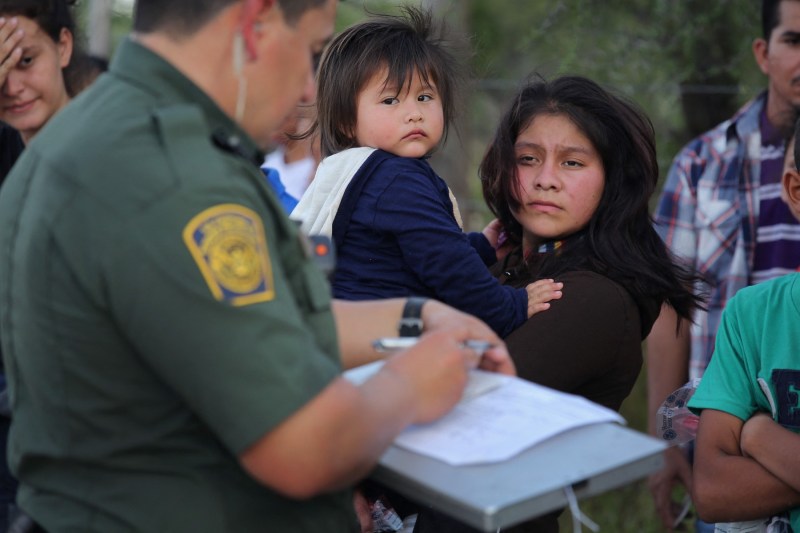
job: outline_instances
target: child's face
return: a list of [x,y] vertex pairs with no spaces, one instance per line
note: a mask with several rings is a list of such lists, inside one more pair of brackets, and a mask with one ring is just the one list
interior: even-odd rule
[[781,192],[781,198],[787,205],[794,216],[800,221],[800,173],[796,167],[794,155],[794,149],[795,139],[793,138],[787,145],[784,163]]
[[356,139],[359,146],[378,148],[402,157],[419,158],[431,152],[438,144],[443,135],[444,123],[442,103],[436,87],[424,85],[420,77],[415,73],[410,84],[399,91],[396,87],[384,86],[387,76],[387,70],[383,69],[367,82],[358,95],[357,107]]

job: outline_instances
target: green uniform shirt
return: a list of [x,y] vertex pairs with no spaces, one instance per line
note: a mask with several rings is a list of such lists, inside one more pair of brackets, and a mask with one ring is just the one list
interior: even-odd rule
[[28,148],[0,194],[0,326],[14,417],[9,444],[12,467],[21,482],[19,504],[49,531],[232,532],[352,532],[355,522],[349,491],[299,501],[287,499],[257,483],[242,470],[236,456],[316,396],[341,370],[327,282],[305,253],[294,224],[285,215],[258,168],[260,154],[250,139],[197,87],[165,61],[133,41],[124,42],[109,72],[51,121]]

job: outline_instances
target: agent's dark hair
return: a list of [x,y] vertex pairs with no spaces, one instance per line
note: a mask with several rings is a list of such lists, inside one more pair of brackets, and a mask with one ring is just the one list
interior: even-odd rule
[[521,192],[518,177],[515,146],[518,136],[541,115],[552,115],[566,117],[587,137],[601,158],[605,175],[604,189],[598,207],[585,228],[583,237],[554,258],[545,259],[540,272],[543,278],[555,277],[567,271],[587,269],[605,275],[627,289],[642,309],[648,309],[648,302],[669,303],[681,317],[691,319],[692,312],[701,302],[692,289],[698,280],[694,273],[673,260],[662,240],[654,230],[647,203],[655,190],[658,176],[654,130],[649,118],[632,103],[607,91],[591,80],[575,76],[566,76],[550,81],[538,78],[524,84],[503,116],[479,168],[484,197],[488,205],[514,241],[521,242],[523,229],[512,213],[520,207]]
[[773,30],[781,23],[780,16],[780,7],[781,3],[788,0],[762,0],[762,31],[763,37],[768,43],[769,41]]
[[[180,36],[189,35],[201,28],[223,9],[242,0],[137,0],[135,5],[133,27],[134,31],[144,33],[162,30],[169,30]],[[327,0],[276,0],[288,25],[294,25],[306,11],[323,5]]]
[[[59,42],[62,29],[69,31],[73,38],[73,58],[79,51],[78,38],[75,21],[72,10],[77,0],[0,0],[0,16],[23,16],[34,21],[55,43]],[[71,82],[74,63],[71,59],[69,65],[62,70],[67,91],[70,96],[74,96],[77,91]]]
[[455,56],[453,45],[444,38],[445,27],[441,24],[434,24],[430,11],[406,6],[401,16],[373,15],[366,21],[353,25],[336,36],[323,54],[317,77],[317,119],[313,129],[319,131],[322,156],[327,156],[358,145],[355,135],[357,116],[357,101],[359,93],[368,82],[383,69],[387,70],[386,87],[397,88],[398,94],[409,86],[415,74],[419,75],[424,84],[435,86],[439,94],[444,116],[444,133],[442,141],[446,138],[458,107],[458,88],[464,75]]

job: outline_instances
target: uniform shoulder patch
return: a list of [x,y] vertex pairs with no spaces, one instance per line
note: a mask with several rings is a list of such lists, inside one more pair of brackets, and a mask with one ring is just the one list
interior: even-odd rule
[[262,220],[257,213],[240,205],[232,204],[222,204],[207,209],[192,218],[183,231],[183,239],[215,298],[220,301],[225,301],[235,306],[242,306],[272,300],[274,296],[273,273]]

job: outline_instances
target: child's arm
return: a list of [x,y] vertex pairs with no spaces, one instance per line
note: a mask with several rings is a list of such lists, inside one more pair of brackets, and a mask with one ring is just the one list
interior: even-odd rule
[[774,421],[770,415],[765,413],[757,413],[744,423],[741,435],[741,447],[744,456],[752,458],[776,477],[791,487],[796,491],[800,491],[800,464],[797,460],[800,455],[800,435],[793,433]]
[[529,284],[526,288],[528,295],[528,317],[550,308],[550,301],[562,298],[562,293],[563,283],[554,281],[553,279],[542,279]]
[[[692,493],[694,502],[701,518],[709,522],[725,522],[756,519],[777,514],[800,504],[800,494],[770,472],[754,459],[743,455],[740,443],[744,421],[732,415],[715,409],[704,409],[701,414],[700,423],[696,442]],[[780,468],[789,468],[787,463]]]

